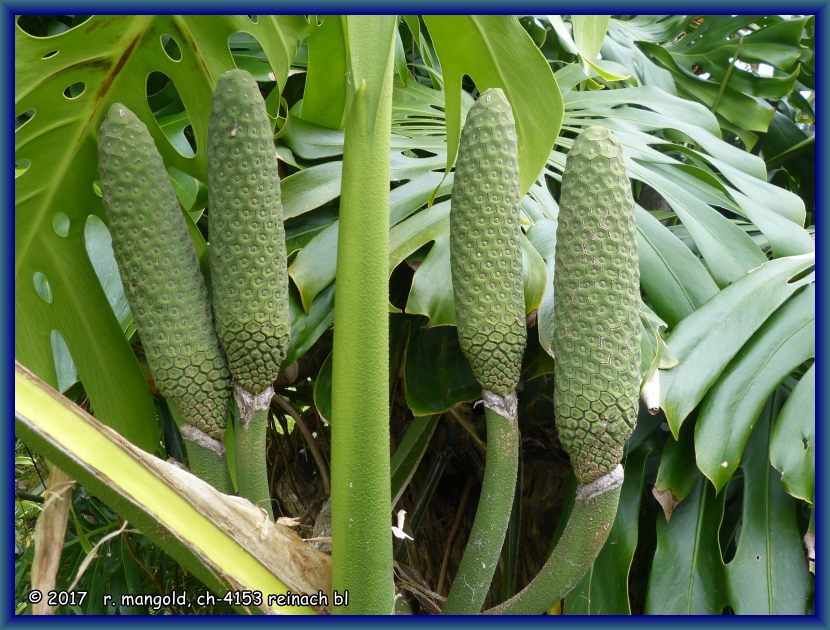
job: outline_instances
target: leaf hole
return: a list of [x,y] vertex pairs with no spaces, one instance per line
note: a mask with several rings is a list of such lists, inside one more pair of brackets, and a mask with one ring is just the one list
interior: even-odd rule
[[47,304],[51,304],[53,299],[51,286],[46,276],[41,271],[35,271],[32,278],[35,290],[39,297]]
[[37,111],[36,109],[32,108],[25,111],[19,115],[15,119],[15,131],[19,130],[20,128],[32,119],[33,119]]
[[803,447],[804,450],[808,450],[810,445],[810,439],[805,437],[801,439]]
[[182,59],[182,52],[176,40],[171,36],[167,34],[161,34],[161,45],[164,52],[172,61],[177,62]]
[[26,33],[32,36],[42,38],[54,36],[67,31],[78,26],[92,17],[88,15],[23,15],[18,17],[16,23],[19,28]]
[[228,47],[237,68],[248,71],[256,81],[261,82],[273,81],[275,80],[270,64],[260,43],[254,35],[244,31],[239,31],[230,35],[228,39]]
[[83,81],[79,81],[68,86],[64,89],[63,93],[65,97],[71,100],[79,97],[86,91],[86,85]]
[[247,16],[252,23],[258,23],[258,15],[249,15]]
[[793,284],[807,277],[815,272],[815,265],[811,265],[804,270],[794,275],[788,279],[787,284]]
[[428,158],[437,157],[436,153],[425,149],[417,148],[413,148],[402,152],[406,155],[416,158]]
[[63,393],[78,381],[77,369],[69,348],[62,334],[57,330],[53,329],[50,334],[51,349],[56,373],[58,390]]
[[42,59],[48,59],[57,55],[59,51],[56,49],[48,52],[44,54],[41,58]]
[[65,238],[69,233],[71,222],[68,216],[62,212],[58,212],[53,216],[52,223],[52,227],[57,235]]
[[21,176],[30,168],[31,164],[31,160],[27,159],[21,159],[15,161],[15,180]]
[[163,73],[155,71],[147,77],[146,88],[146,95],[148,104],[159,127],[167,138],[174,149],[184,157],[193,157],[198,149],[189,119],[179,92],[170,77]]
[[719,532],[719,540],[723,555],[723,562],[728,563],[734,559],[740,539],[742,528],[744,481],[742,471],[731,479],[724,490],[725,494],[724,514]]
[[89,215],[84,226],[84,234],[85,248],[89,259],[114,314],[123,328],[129,319],[130,311],[124,292],[123,285],[113,252],[111,235],[107,227],[101,219],[94,215]]

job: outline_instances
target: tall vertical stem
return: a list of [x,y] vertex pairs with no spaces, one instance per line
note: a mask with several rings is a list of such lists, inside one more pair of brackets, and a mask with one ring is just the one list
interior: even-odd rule
[[335,612],[353,614],[392,614],[394,595],[391,519],[388,348],[388,269],[389,165],[394,28],[395,16],[356,16],[347,18],[350,63],[351,103],[346,122],[339,224],[333,346],[332,421],[332,586],[340,593],[349,590],[349,607],[334,608]]

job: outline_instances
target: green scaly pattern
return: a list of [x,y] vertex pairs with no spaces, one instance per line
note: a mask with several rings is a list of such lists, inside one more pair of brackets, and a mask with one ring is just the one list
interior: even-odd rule
[[511,108],[501,89],[490,89],[483,93],[469,111],[461,137],[452,193],[450,221],[450,254],[457,326],[460,345],[482,387],[503,396],[514,390],[519,380],[522,357],[526,343],[525,308],[522,277],[519,218],[519,181],[516,132]]
[[215,332],[206,287],[184,217],[161,157],[145,125],[121,103],[115,103],[110,108],[100,128],[99,141],[100,183],[115,255],[127,298],[150,368],[160,392],[172,403],[186,422],[218,440],[223,437],[231,395],[230,376]]
[[259,394],[276,379],[289,344],[288,279],[278,163],[270,122],[257,82],[244,70],[231,70],[220,76],[214,94],[208,136],[209,222],[211,278],[217,331],[234,377],[244,389],[253,394]]
[[639,265],[631,186],[625,172],[622,150],[618,142],[606,128],[591,126],[578,135],[568,155],[562,180],[554,276],[554,327],[555,377],[554,410],[560,440],[569,454],[579,482],[587,483],[611,471],[621,460],[625,442],[633,430],[637,418],[640,375],[640,318]]

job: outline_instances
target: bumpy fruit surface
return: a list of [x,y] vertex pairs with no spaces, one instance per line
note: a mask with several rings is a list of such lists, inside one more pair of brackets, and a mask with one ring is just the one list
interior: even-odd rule
[[606,128],[590,126],[579,135],[567,157],[562,183],[555,258],[554,289],[555,415],[560,440],[569,454],[578,479],[583,484],[611,471],[621,459],[625,442],[633,430],[637,418],[640,374],[640,322],[639,267],[631,186],[626,174],[620,145]]
[[450,220],[451,266],[457,325],[460,344],[482,388],[504,396],[516,388],[519,378],[526,336],[519,221],[520,208],[517,139],[511,107],[500,88],[486,91],[470,109],[462,132],[453,185]]
[[220,77],[214,95],[208,136],[209,216],[210,257],[214,310],[218,333],[233,376],[245,390],[255,394],[260,393],[276,379],[289,344],[288,281],[277,154],[265,105],[255,80],[244,70],[231,70]]
[[176,408],[187,423],[218,439],[222,438],[231,397],[230,378],[215,332],[206,288],[186,223],[162,160],[145,125],[123,105],[116,103],[110,108],[100,129],[99,144],[100,183],[112,238],[112,245],[124,288],[149,365],[159,390]]

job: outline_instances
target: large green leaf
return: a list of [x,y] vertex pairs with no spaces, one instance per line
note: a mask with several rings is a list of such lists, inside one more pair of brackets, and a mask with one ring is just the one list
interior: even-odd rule
[[743,492],[734,495],[741,503],[741,517],[736,525],[738,540],[734,557],[727,564],[723,563],[720,542],[728,532],[721,532],[726,492],[716,496],[714,488],[703,479],[699,480],[692,493],[676,507],[668,524],[661,515],[657,517],[657,545],[652,563],[645,605],[646,614],[720,614],[727,604],[736,614],[805,614],[810,587],[796,516],[796,502],[786,494],[768,462],[770,419],[774,412],[773,405],[768,405],[747,446],[743,463]]
[[290,175],[281,182],[281,190],[284,218],[288,219],[297,217],[323,205],[339,197],[341,186],[341,179],[342,161],[333,161],[311,166]]
[[[799,60],[802,50],[800,44],[804,27],[810,17],[806,16],[792,19],[782,19],[777,16],[737,16],[715,15],[703,17],[697,26],[666,47],[675,62],[684,70],[708,73],[713,83],[727,83],[726,89],[733,89],[752,96],[768,98],[780,98],[792,91],[797,73],[783,74],[792,71]],[[768,77],[738,65],[736,61],[746,64],[768,64],[782,72]]]
[[345,17],[333,15],[324,18],[321,26],[308,37],[308,65],[302,104],[302,117],[306,120],[321,126],[336,129],[342,128],[347,96],[347,82],[348,56],[346,48],[344,29]]
[[764,262],[766,258],[758,247],[744,231],[709,205],[694,197],[688,196],[688,191],[670,179],[646,168],[633,168],[632,170],[643,181],[658,189],[686,227],[702,255],[714,279],[722,286],[735,281],[749,271]]
[[665,411],[670,428],[676,437],[684,420],[718,378],[728,363],[772,313],[800,287],[809,282],[809,278],[795,278],[815,264],[814,254],[783,258],[765,263],[719,293],[702,307],[681,321],[670,334],[668,344],[680,363],[676,368],[662,372],[661,405]]
[[[684,48],[687,59],[700,53],[700,59],[723,66],[738,52],[737,58],[747,62],[765,63],[785,72],[792,70],[802,58],[803,48],[801,44],[804,30],[812,16],[805,16],[732,16],[719,15],[706,17],[695,33],[699,36],[694,43]],[[678,41],[671,48],[683,51],[685,42]],[[746,25],[752,30],[747,36],[737,31]],[[726,73],[725,68],[714,70],[720,77]],[[729,44],[723,44],[724,34],[729,38]]]
[[649,213],[637,205],[635,209],[637,225],[641,286],[650,299],[655,310],[671,327],[705,303],[718,292],[718,288],[709,273],[700,261],[676,236]]
[[635,44],[640,41],[666,42],[673,40],[685,27],[690,18],[684,15],[637,15],[625,19],[613,18],[608,23],[608,35],[603,42],[601,51],[603,59],[612,60],[631,70],[637,78],[640,84],[657,86],[669,93],[676,93],[671,73],[652,61]]
[[[761,126],[775,111],[762,98],[787,98],[805,105],[804,112],[812,110],[797,88],[799,71],[809,84],[812,76],[813,38],[812,16],[724,16],[641,16],[611,21],[603,52],[604,58],[613,59],[635,70],[643,84],[656,86],[673,93],[680,92],[716,111],[723,129],[735,133],[750,150],[759,136],[750,130],[751,126]],[[746,125],[742,117],[741,105],[748,106]],[[765,72],[773,66],[774,73]]]
[[806,614],[810,589],[810,577],[807,570],[796,514],[796,501],[786,494],[769,461],[770,428],[773,405],[768,405],[750,439],[741,464],[743,471],[743,501],[740,534],[734,558],[725,566],[730,604],[736,614],[772,615],[777,614]]
[[745,446],[766,401],[784,378],[815,354],[814,328],[815,322],[815,285],[811,284],[775,311],[736,355],[726,368],[724,374],[706,395],[700,407],[696,425],[695,440],[698,467],[713,483],[719,492],[737,469]]
[[608,62],[599,60],[597,57],[605,37],[610,16],[604,15],[571,15],[571,21],[573,33],[572,37],[560,15],[548,15],[547,18],[563,46],[569,52],[578,55],[584,70],[588,72],[592,69],[607,81],[615,81],[627,79],[630,75],[612,72],[608,67]]
[[439,327],[429,328],[413,326],[406,350],[404,377],[407,404],[416,416],[422,416],[446,412],[458,403],[478,399],[481,394],[481,389],[466,359],[460,349],[455,328],[451,327]]
[[692,493],[675,509],[668,523],[660,513],[657,517],[657,541],[650,572],[644,610],[646,614],[684,615],[689,614],[720,614],[726,604],[726,579],[718,537],[719,528],[723,515],[723,494],[719,499],[705,480],[700,479]]
[[[137,362],[110,307],[85,250],[84,230],[88,214],[104,217],[102,205],[93,188],[97,165],[96,139],[99,122],[111,103],[119,100],[146,122],[167,165],[204,180],[206,134],[212,87],[217,76],[234,65],[227,41],[234,32],[245,31],[259,38],[280,85],[284,83],[296,46],[309,24],[301,17],[262,17],[256,24],[245,16],[120,16],[94,16],[76,27],[51,37],[34,37],[15,26],[15,115],[32,115],[15,133],[15,160],[30,162],[29,168],[15,180],[15,287],[16,357],[49,382],[57,383],[50,342],[52,330],[59,331],[66,343],[96,414],[139,445],[153,450],[155,438],[153,406]],[[189,118],[197,144],[193,158],[178,152],[155,119],[147,98],[146,78],[155,71],[170,78]],[[178,61],[168,55],[162,43],[163,35],[173,39],[181,53]]]
[[520,194],[524,194],[536,180],[544,165],[559,131],[563,115],[562,98],[555,79],[544,57],[514,16],[498,16],[447,15],[423,17],[441,64],[446,96],[447,146],[447,171],[455,160],[461,129],[461,87],[463,76],[469,75],[480,92],[497,87],[503,89],[513,109],[519,145]]
[[815,364],[813,364],[800,379],[787,400],[775,422],[772,432],[770,448],[770,462],[781,473],[781,481],[788,494],[814,504],[815,472],[815,403],[816,399]]
[[580,51],[582,55],[591,60],[595,59],[601,48],[606,32],[610,16],[606,15],[574,15],[571,19],[573,27],[573,32],[574,42],[576,46]]

